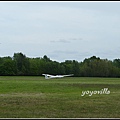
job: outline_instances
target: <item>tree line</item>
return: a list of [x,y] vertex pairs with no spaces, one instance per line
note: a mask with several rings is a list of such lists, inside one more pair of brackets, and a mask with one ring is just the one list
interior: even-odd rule
[[120,77],[120,59],[114,59],[113,61],[106,59],[100,59],[99,57],[93,56],[89,58],[85,58],[83,62],[79,62],[75,60],[65,60],[65,62],[61,62],[53,61],[45,55],[42,57],[32,58],[26,57],[23,53],[19,52],[21,53],[14,53],[13,57],[7,56],[9,57],[0,57],[0,75],[7,76],[21,75],[36,76],[38,75],[39,76],[43,74],[43,73],[54,74],[52,75],[59,74],[73,74],[78,77],[80,76],[83,77]]

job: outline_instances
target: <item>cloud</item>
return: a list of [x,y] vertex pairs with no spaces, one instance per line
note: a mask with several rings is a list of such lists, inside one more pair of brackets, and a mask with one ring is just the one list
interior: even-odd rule
[[80,38],[71,38],[68,40],[75,41],[80,41],[84,39]]
[[58,43],[70,43],[70,41],[68,40],[62,39],[58,39],[60,40],[53,40],[49,42]]
[[61,39],[57,42],[67,43],[71,43],[70,42],[69,40]]
[[52,40],[49,42],[56,43],[71,43],[73,41],[80,41],[84,39],[80,38],[69,38],[67,39],[62,39],[56,40]]

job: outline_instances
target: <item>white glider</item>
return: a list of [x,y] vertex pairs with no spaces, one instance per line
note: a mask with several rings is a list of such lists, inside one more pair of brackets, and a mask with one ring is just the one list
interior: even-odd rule
[[41,74],[45,76],[45,79],[57,78],[61,78],[69,76],[73,76],[73,74],[65,75],[53,75],[45,74]]

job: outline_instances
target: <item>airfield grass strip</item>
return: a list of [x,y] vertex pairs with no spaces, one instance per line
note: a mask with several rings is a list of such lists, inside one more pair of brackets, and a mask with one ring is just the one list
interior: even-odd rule
[[[119,118],[120,116],[120,79],[108,78],[71,78],[73,77],[61,79],[47,80],[46,80],[42,77],[18,77],[13,77],[4,76],[0,77],[0,118]],[[86,95],[82,97],[81,94],[82,91],[91,90],[100,90],[103,88],[109,88],[109,89],[111,93],[106,95],[107,94],[100,94],[102,95],[97,94],[90,96]]]

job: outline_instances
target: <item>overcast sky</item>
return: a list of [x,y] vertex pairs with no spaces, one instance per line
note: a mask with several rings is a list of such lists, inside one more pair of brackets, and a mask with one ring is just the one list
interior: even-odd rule
[[62,62],[66,60],[76,60],[80,62],[87,58],[94,56],[100,57],[101,59],[105,59],[112,60],[120,57],[120,1],[116,2],[0,2],[0,57],[10,56],[12,57],[16,53],[21,52],[27,56],[31,58],[42,57],[46,55],[52,60],[59,61],[57,62]]

